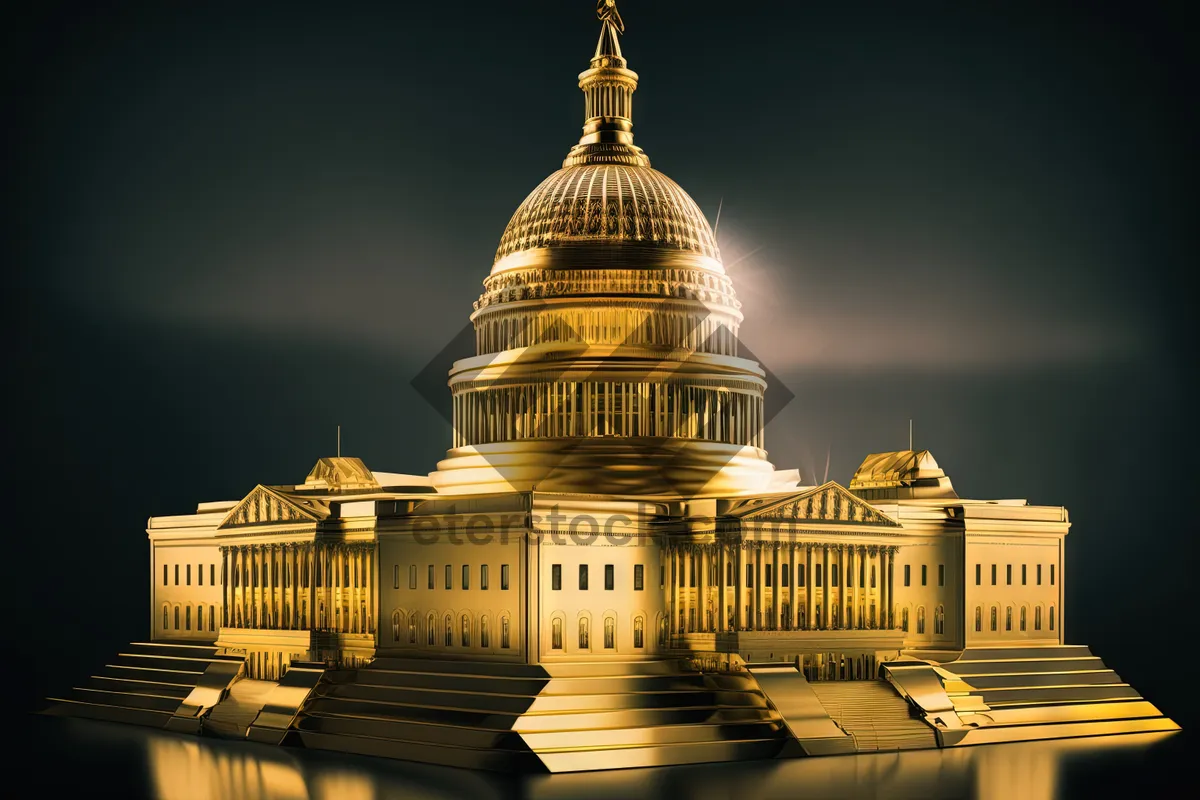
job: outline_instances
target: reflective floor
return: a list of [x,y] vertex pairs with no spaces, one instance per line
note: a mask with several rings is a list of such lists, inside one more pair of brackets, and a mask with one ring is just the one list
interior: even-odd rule
[[1190,781],[1179,781],[1186,752],[1185,732],[1119,736],[896,753],[524,777],[503,776],[402,762],[194,737],[106,723],[32,716],[22,744],[29,752],[6,769],[10,780],[29,788],[40,785],[45,796],[93,795],[170,800],[210,798],[285,798],[289,800],[374,800],[378,798],[651,798],[782,797],[1019,798],[1025,800],[1153,792],[1183,791]]

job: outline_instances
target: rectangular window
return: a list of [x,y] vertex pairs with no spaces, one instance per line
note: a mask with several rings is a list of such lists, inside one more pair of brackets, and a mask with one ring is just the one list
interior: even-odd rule
[[831,581],[830,583],[831,587],[837,587],[839,584],[839,572],[837,563],[830,566],[830,575]]
[[588,590],[588,565],[584,564],[580,564],[578,572],[578,586],[579,590]]
[[209,585],[216,585],[215,576],[215,564],[210,564],[210,578]]
[[192,581],[192,575],[191,564],[187,564],[185,567],[186,585],[190,586]]
[[1056,565],[1051,563],[1050,568],[1050,585],[1055,585],[1055,569]]
[[805,565],[797,565],[797,587],[804,587],[806,578]]
[[765,570],[764,579],[764,586],[767,588],[771,588],[773,585],[773,571],[768,564]]
[[509,590],[509,565],[504,563],[501,567],[501,590]]
[[1021,566],[1021,584],[1026,586],[1027,582],[1027,565],[1023,564]]
[[819,566],[818,566],[815,573],[815,587],[820,588],[822,587],[823,576],[824,570]]
[[907,587],[911,585],[910,581],[911,577],[911,569],[910,565],[905,564],[903,571],[903,585]]
[[164,564],[163,567],[163,584],[164,586],[168,585],[168,565]]
[[480,590],[489,590],[489,565],[483,564],[480,568]]
[[203,577],[203,565],[198,563],[197,568],[197,575],[198,585],[204,586]]
[[921,586],[927,586],[927,565],[922,564],[921,567]]
[[1008,564],[1006,567],[1006,585],[1012,585],[1012,565]]
[[444,567],[444,582],[446,591],[452,589],[452,565],[446,564]]
[[784,564],[781,568],[781,587],[789,587],[791,582],[790,579],[790,564]]
[[997,565],[992,563],[991,568],[991,585],[997,585]]
[[945,564],[938,564],[938,586],[941,587],[945,585]]
[[417,565],[413,564],[409,568],[409,589],[414,591],[417,587]]
[[977,562],[975,572],[975,581],[976,585],[981,585],[981,564]]
[[552,567],[552,590],[561,590],[561,564],[554,564]]
[[639,564],[634,566],[634,590],[639,591],[643,590],[644,578],[643,565]]
[[604,567],[604,576],[605,590],[610,591],[614,589],[614,565],[609,564]]
[[435,588],[435,568],[432,564],[428,566],[427,587],[431,590]]
[[393,568],[393,589],[400,589],[400,576],[399,565],[395,564]]
[[746,588],[753,588],[754,584],[753,564],[746,564]]
[[1037,585],[1042,585],[1042,565],[1038,564],[1036,567],[1036,581]]

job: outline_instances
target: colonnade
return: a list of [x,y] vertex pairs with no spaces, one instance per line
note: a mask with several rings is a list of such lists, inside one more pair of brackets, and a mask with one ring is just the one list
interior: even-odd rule
[[570,381],[489,387],[471,391],[461,391],[453,395],[454,447],[534,438],[599,436],[688,438],[759,447],[763,446],[763,399],[757,387],[749,386],[735,392],[720,386],[693,385],[684,383]]
[[867,629],[893,629],[892,613],[895,546],[808,542],[776,542],[702,543],[683,541],[668,545],[664,555],[668,566],[667,601],[671,610],[671,628],[676,634],[745,631]]
[[334,543],[288,543],[221,546],[224,601],[222,623],[224,627],[287,630],[312,629],[343,633],[373,633],[375,629],[374,613],[377,603],[376,557],[374,543],[338,542]]

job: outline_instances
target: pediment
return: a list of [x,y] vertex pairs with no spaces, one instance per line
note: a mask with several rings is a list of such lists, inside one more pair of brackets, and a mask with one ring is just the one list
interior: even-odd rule
[[257,525],[305,523],[319,521],[328,515],[328,509],[321,503],[306,499],[287,496],[260,484],[231,510],[221,524],[221,528]]
[[841,524],[855,524],[894,527],[902,527],[897,521],[882,513],[835,482],[831,481],[821,486],[787,495],[749,500],[731,510],[730,514],[744,521],[783,523],[794,522]]

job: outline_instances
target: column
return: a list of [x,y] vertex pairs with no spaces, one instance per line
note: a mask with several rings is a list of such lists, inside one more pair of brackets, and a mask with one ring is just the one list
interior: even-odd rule
[[230,599],[232,590],[231,586],[230,577],[231,571],[229,567],[230,555],[230,548],[222,546],[220,549],[222,556],[222,571],[221,575],[222,585],[222,595],[223,607],[221,615],[221,623],[222,627],[229,627],[229,622],[228,618],[230,603]]
[[671,588],[671,602],[669,610],[668,630],[674,635],[677,630],[678,622],[681,607],[680,596],[680,589],[682,582],[682,574],[680,570],[679,548],[673,544],[669,546],[668,554],[670,567],[668,571]]
[[736,630],[746,630],[745,608],[746,602],[746,556],[745,543],[740,540],[737,544],[734,582]]
[[368,567],[367,578],[369,587],[368,592],[369,599],[367,608],[368,620],[367,618],[368,633],[375,633],[378,616],[374,613],[378,610],[377,592],[378,588],[378,555],[377,544],[373,544],[368,551]]
[[761,543],[754,542],[754,561],[753,610],[750,625],[751,630],[762,630],[762,621],[763,573],[763,556]]
[[843,544],[839,546],[840,574],[839,595],[840,625],[844,630],[853,628],[850,606],[848,599],[850,595],[850,583],[848,571],[850,545]]
[[831,594],[830,589],[830,549],[829,545],[822,545],[822,565],[819,567],[822,571],[822,620],[822,629],[830,629],[830,598]]
[[813,546],[810,544],[805,544],[805,601],[806,607],[805,628],[811,630],[814,626],[814,600],[813,563]]
[[314,541],[305,547],[305,557],[307,564],[308,592],[307,607],[307,617],[306,622],[310,630],[317,628],[316,613],[316,570],[317,562],[315,537]]
[[777,542],[772,544],[772,584],[773,588],[772,595],[772,619],[768,629],[777,629],[782,627],[780,619],[780,605],[782,592],[780,568],[780,544]]
[[717,552],[717,599],[715,617],[715,631],[719,634],[725,632],[727,625],[726,607],[727,603],[727,549],[724,542],[719,542]]
[[708,632],[708,593],[710,574],[709,546],[705,544],[700,547],[698,559],[699,565],[697,612],[697,631],[702,632]]
[[788,545],[790,585],[788,629],[796,630],[798,626],[799,600],[799,589],[797,579],[797,546],[793,543]]
[[887,547],[887,572],[886,579],[887,601],[886,607],[887,619],[887,627],[890,631],[894,626],[894,622],[892,613],[894,581],[894,559],[895,547]]
[[295,630],[300,628],[300,608],[299,610],[300,598],[299,592],[301,569],[301,561],[302,553],[300,544],[294,544],[292,547],[292,572],[291,576],[292,584],[292,607],[291,628]]
[[684,549],[683,562],[683,571],[684,581],[682,589],[683,603],[683,631],[687,633],[692,632],[691,620],[693,607],[691,587],[694,580],[694,549],[689,540],[688,546]]

